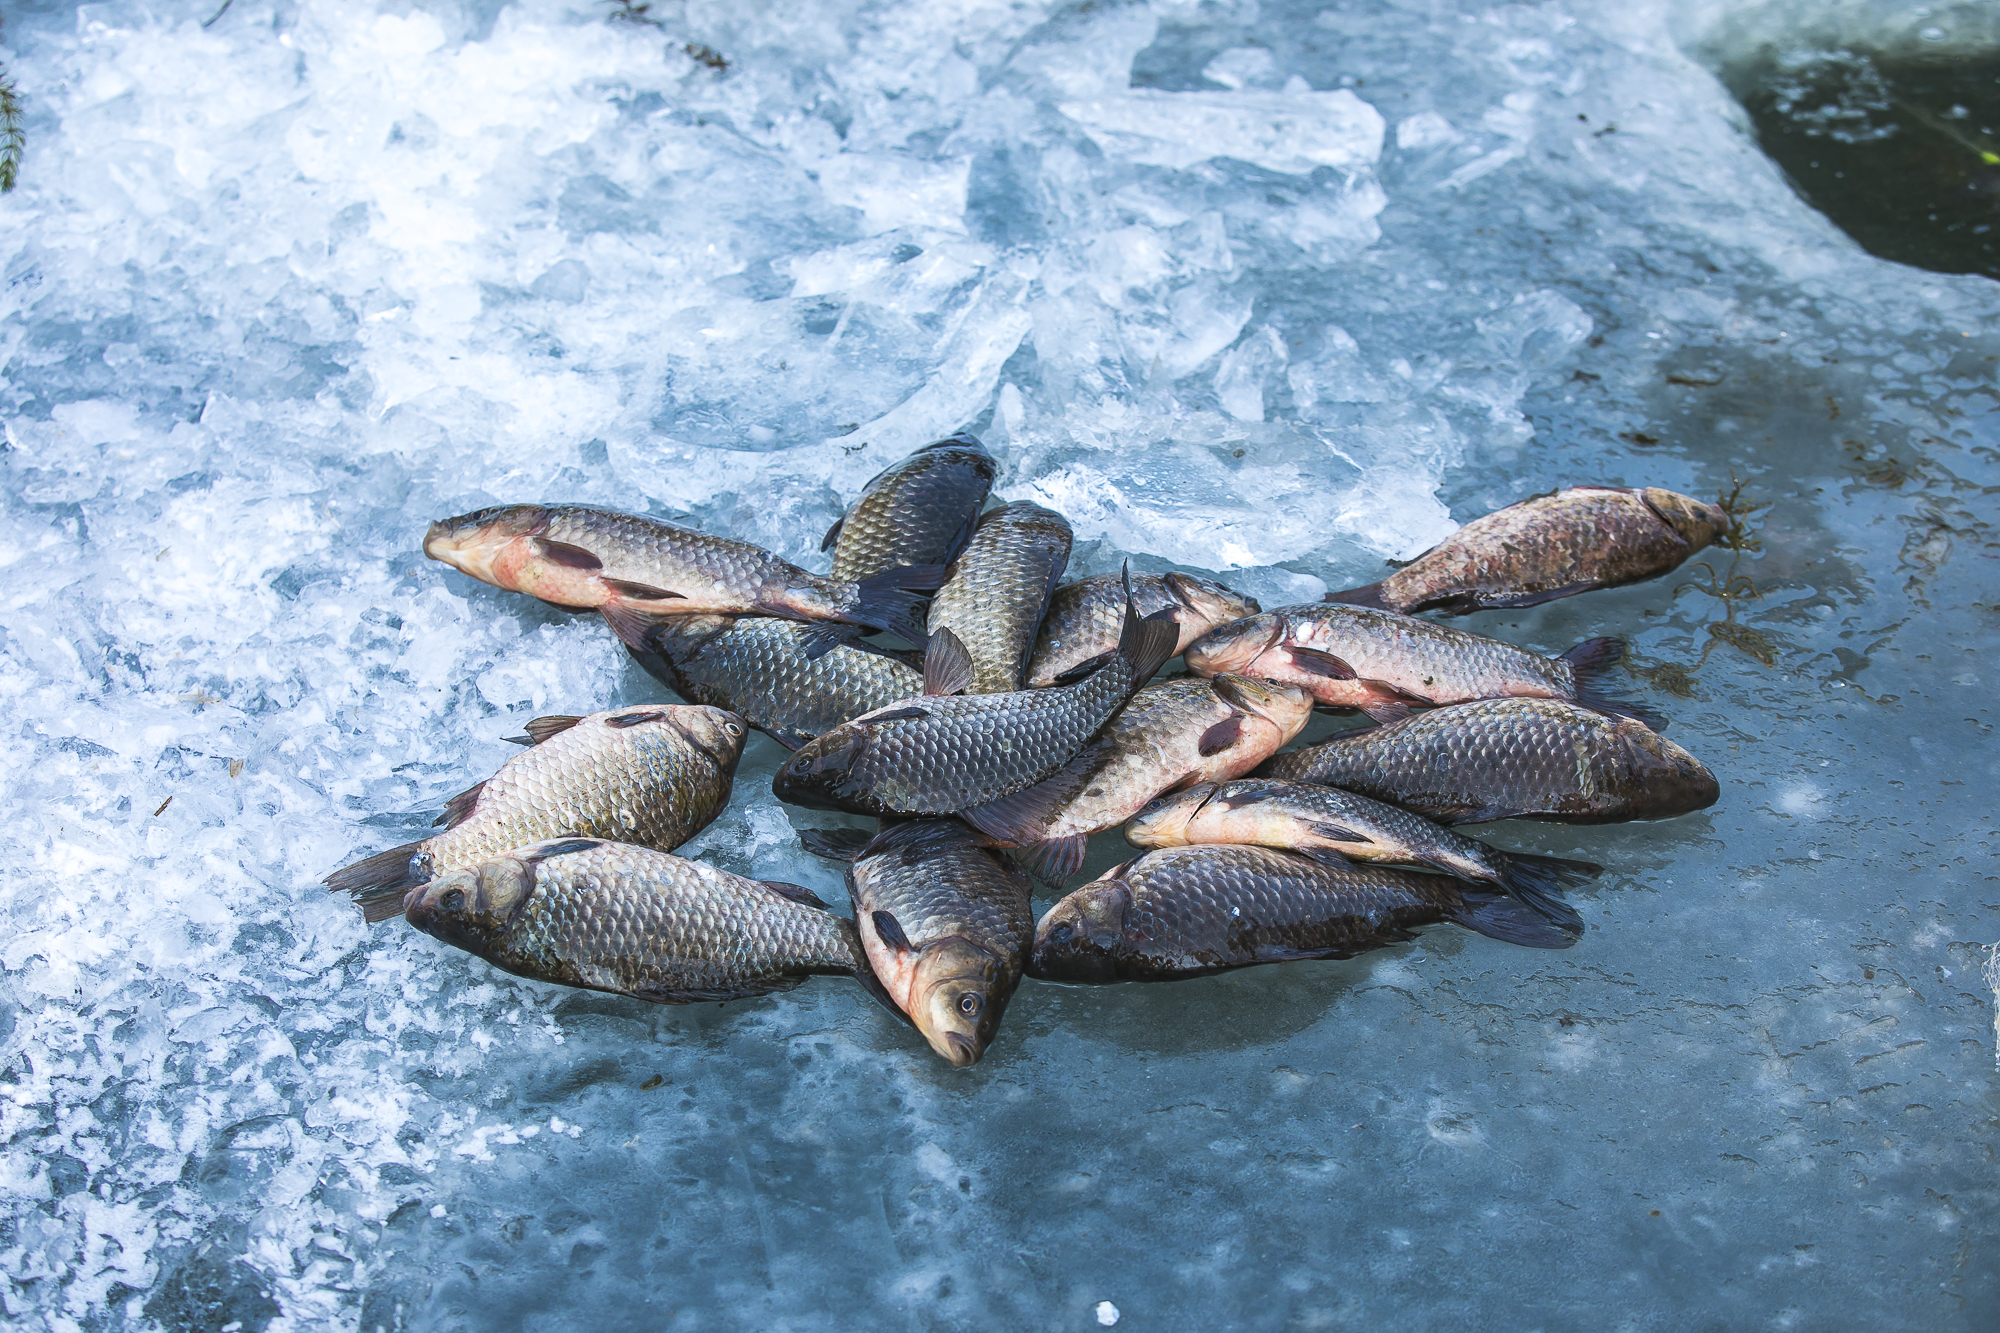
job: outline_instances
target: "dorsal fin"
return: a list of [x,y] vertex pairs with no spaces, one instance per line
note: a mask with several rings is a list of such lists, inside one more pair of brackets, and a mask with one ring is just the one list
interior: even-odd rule
[[529,739],[530,744],[538,745],[571,728],[583,719],[579,716],[553,715],[529,720],[523,728]]
[[941,628],[931,634],[924,662],[923,693],[930,696],[945,696],[963,693],[973,681],[974,667],[970,654],[955,634],[947,628]]
[[449,799],[442,814],[434,821],[433,827],[455,828],[473,814],[479,797],[486,782],[482,781]]

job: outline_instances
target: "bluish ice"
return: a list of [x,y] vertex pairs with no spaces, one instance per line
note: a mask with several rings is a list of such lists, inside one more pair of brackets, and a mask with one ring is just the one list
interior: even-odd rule
[[[1873,260],[1800,200],[1757,148],[1717,72],[1766,48],[1991,48],[1989,10],[1854,4],[1546,3],[654,3],[633,23],[582,0],[162,0],[81,5],[17,0],[0,12],[0,54],[28,114],[20,187],[0,200],[0,688],[7,819],[0,832],[0,1306],[15,1325],[55,1330],[1052,1328],[1991,1329],[2000,1310],[1994,997],[1981,973],[2000,922],[1995,861],[1999,287]],[[1477,513],[1573,481],[1655,484],[1712,497],[1740,486],[1755,542],[1654,582],[1468,623],[1551,652],[1598,632],[1628,634],[1648,697],[1723,781],[1715,809],[1664,824],[1490,827],[1493,842],[1611,866],[1577,901],[1592,929],[1567,953],[1529,952],[1448,929],[1350,963],[1264,968],[1181,986],[1023,987],[987,1060],[954,1072],[845,982],[751,1003],[672,1009],[515,980],[396,923],[371,931],[315,882],[349,857],[415,838],[445,798],[494,768],[527,717],[661,698],[600,625],[470,582],[419,555],[427,521],[496,501],[561,498],[649,510],[816,562],[819,535],[885,462],[960,427],[978,431],[1006,467],[997,494],[1058,507],[1078,531],[1077,569],[1207,569],[1274,604],[1372,580]],[[767,791],[779,751],[756,739],[728,811],[693,847],[721,865],[843,896]]]

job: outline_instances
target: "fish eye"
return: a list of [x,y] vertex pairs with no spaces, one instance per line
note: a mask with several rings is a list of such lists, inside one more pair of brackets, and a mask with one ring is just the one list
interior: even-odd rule
[[445,910],[454,912],[463,908],[465,899],[464,893],[460,890],[454,889],[447,892],[440,900],[440,906]]
[[981,1007],[980,997],[975,994],[967,993],[960,997],[957,1007],[961,1013],[969,1017],[977,1015]]
[[1049,935],[1049,944],[1059,946],[1067,943],[1074,937],[1075,931],[1072,925],[1066,922],[1057,925],[1052,928]]
[[732,736],[739,736],[744,733],[744,729],[742,725],[732,722],[724,723],[724,729],[726,733]]

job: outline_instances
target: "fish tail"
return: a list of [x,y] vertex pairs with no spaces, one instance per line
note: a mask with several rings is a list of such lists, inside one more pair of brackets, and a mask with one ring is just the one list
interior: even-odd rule
[[1394,610],[1384,599],[1382,593],[1383,584],[1379,582],[1342,591],[1327,593],[1322,600],[1329,603],[1340,603],[1377,609]]
[[1517,899],[1566,929],[1581,929],[1581,919],[1575,910],[1559,897],[1563,888],[1580,884],[1601,873],[1602,868],[1592,863],[1518,853],[1502,853],[1498,855],[1501,885]]
[[1494,939],[1534,948],[1559,949],[1572,946],[1582,933],[1583,923],[1572,909],[1565,909],[1575,924],[1550,919],[1534,907],[1504,894],[1481,891],[1466,891],[1458,908],[1449,914],[1455,923]]
[[859,581],[856,586],[860,594],[848,617],[853,623],[891,632],[917,648],[927,646],[928,636],[925,624],[929,592],[935,590],[943,581],[944,567],[936,565],[902,567]]
[[1656,732],[1665,731],[1667,720],[1656,711],[1609,689],[1606,676],[1625,658],[1626,646],[1623,640],[1615,637],[1601,637],[1583,641],[1561,656],[1561,660],[1569,664],[1573,671],[1575,701],[1578,706],[1611,716],[1634,718]]
[[385,850],[343,867],[326,877],[323,882],[330,892],[347,892],[364,913],[364,919],[371,924],[401,913],[403,897],[408,889],[425,881],[413,870],[413,863],[424,850],[427,843],[420,841]]
[[1135,689],[1146,682],[1173,655],[1178,643],[1180,627],[1173,616],[1171,607],[1147,617],[1140,616],[1134,603],[1128,567],[1123,578],[1127,604],[1115,655],[1127,664]]

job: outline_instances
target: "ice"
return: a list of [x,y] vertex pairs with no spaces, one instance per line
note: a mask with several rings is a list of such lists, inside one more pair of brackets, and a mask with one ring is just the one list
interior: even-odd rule
[[[582,0],[123,0],[73,7],[7,6],[0,55],[28,117],[19,188],[0,198],[0,667],[10,866],[0,900],[0,1310],[22,1328],[519,1328],[1130,1327],[1985,1328],[1996,1290],[1993,823],[1991,522],[2000,426],[1996,287],[1873,260],[1792,194],[1713,71],[1775,52],[1773,68],[1852,73],[1828,128],[1865,133],[1869,51],[1992,49],[1984,9],[1817,4],[1297,5],[1276,1],[653,4],[636,24]],[[503,763],[525,719],[662,697],[596,623],[475,584],[420,557],[426,522],[500,500],[565,499],[646,509],[817,562],[820,535],[873,474],[915,446],[965,427],[1003,461],[997,495],[1061,508],[1077,528],[1076,571],[1209,570],[1274,607],[1376,579],[1477,513],[1578,480],[1742,493],[1757,543],[1653,582],[1469,623],[1547,651],[1623,632],[1651,700],[1725,785],[1714,811],[1659,825],[1485,829],[1497,845],[1605,862],[1575,950],[1542,956],[1445,930],[1368,957],[1153,988],[1024,987],[983,1064],[951,1072],[855,987],[829,978],[763,1002],[668,1009],[520,981],[400,927],[369,931],[315,882],[350,857],[421,837],[445,799]],[[777,747],[759,738],[698,855],[842,901],[840,873],[798,849],[795,826],[841,822],[772,802]]]

